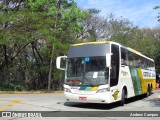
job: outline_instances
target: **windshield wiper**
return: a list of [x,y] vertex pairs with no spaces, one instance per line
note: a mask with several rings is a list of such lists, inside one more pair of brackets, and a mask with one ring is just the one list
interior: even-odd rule
[[82,86],[84,84],[85,72],[83,70],[82,74],[83,72],[82,79]]

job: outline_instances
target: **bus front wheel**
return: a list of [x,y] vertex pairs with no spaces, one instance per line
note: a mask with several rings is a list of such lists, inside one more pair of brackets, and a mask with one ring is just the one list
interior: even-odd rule
[[122,106],[124,106],[125,102],[125,90],[123,89],[122,91],[120,104]]

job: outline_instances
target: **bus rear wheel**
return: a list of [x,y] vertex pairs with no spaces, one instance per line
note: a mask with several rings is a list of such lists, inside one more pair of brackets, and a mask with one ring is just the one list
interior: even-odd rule
[[150,85],[148,85],[147,94],[146,92],[146,97],[150,96],[151,94],[151,89]]

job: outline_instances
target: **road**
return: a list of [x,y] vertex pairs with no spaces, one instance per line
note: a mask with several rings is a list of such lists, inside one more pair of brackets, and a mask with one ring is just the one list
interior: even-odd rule
[[[139,115],[143,114],[143,117],[139,117],[142,120],[150,120],[150,119],[154,120],[158,120],[160,117],[160,94],[160,90],[155,90],[151,96],[147,97],[147,98],[142,95],[142,96],[135,97],[131,99],[128,99],[126,104],[123,106],[119,106],[119,104],[118,103],[108,104],[110,105],[104,104],[96,104],[78,103],[66,102],[63,93],[45,94],[0,94],[0,109],[1,115],[5,110],[5,112],[9,111],[16,112],[16,111],[21,112],[27,112],[32,111],[36,112],[41,111],[46,111],[47,114],[44,114],[48,117],[37,118],[32,117],[34,116],[30,116],[33,118],[28,118],[25,116],[24,118],[15,116],[11,118],[11,117],[0,117],[0,120],[11,120],[15,119],[19,120],[21,119],[26,120],[24,119],[31,120],[38,120],[36,119],[48,120],[53,119],[54,114],[55,116],[59,115],[63,117],[54,117],[55,118],[61,120],[61,119],[70,120],[75,119],[80,120],[82,114],[83,118],[87,117],[87,120],[90,119],[94,120],[95,119],[102,119],[117,120],[121,119],[126,120],[134,119],[138,117],[130,117],[131,118],[124,117],[125,115],[130,114]],[[144,112],[149,110],[149,114],[152,114],[158,114],[159,116],[157,117],[144,117],[144,114],[148,114]],[[112,117],[107,117],[108,112],[112,112],[111,114],[115,113],[115,117],[111,116]],[[55,111],[63,111],[63,112],[59,112],[57,113],[53,111]],[[65,111],[72,111],[70,112],[64,112]],[[128,111],[132,111],[129,114]],[[71,117],[66,117],[68,115]],[[136,111],[140,111],[141,112],[136,112]],[[72,113],[71,115],[68,113]],[[38,112],[37,115],[39,115]],[[154,112],[157,111],[159,112]]]

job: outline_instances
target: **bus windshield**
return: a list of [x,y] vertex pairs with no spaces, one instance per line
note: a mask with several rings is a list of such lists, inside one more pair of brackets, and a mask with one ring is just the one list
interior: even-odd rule
[[106,60],[105,56],[95,56],[93,57],[86,57],[68,58],[67,60],[67,64],[66,64],[67,69],[66,73],[67,71],[66,77],[65,84],[72,85],[100,85],[108,83],[108,79],[107,81],[108,75],[108,71],[106,69]]

